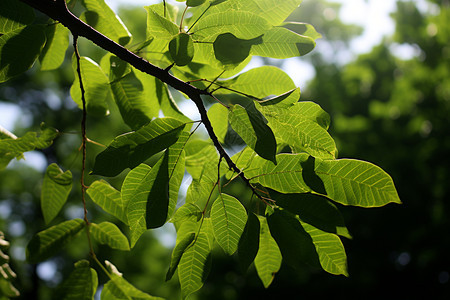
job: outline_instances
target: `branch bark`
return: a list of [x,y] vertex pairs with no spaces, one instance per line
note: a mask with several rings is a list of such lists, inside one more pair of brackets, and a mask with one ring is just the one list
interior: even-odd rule
[[201,117],[201,120],[221,158],[225,159],[230,169],[238,173],[242,180],[251,188],[253,192],[260,200],[265,201],[251,184],[250,181],[232,160],[220,143],[214,131],[210,121],[207,115],[207,111],[203,103],[201,96],[211,94],[206,90],[202,90],[195,87],[188,83],[181,80],[169,73],[169,71],[158,67],[120,45],[85,23],[72,13],[67,7],[65,0],[19,0],[34,8],[53,19],[58,21],[70,30],[73,36],[80,36],[86,38],[105,50],[115,55],[132,66],[141,71],[155,77],[179,91],[187,95],[196,105]]

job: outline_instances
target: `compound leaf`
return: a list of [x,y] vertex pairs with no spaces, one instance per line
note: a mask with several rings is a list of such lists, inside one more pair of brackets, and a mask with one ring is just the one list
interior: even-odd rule
[[98,279],[96,271],[90,267],[88,260],[82,260],[75,263],[75,268],[66,280],[57,288],[56,295],[56,299],[66,299],[93,300],[98,284]]
[[120,192],[113,187],[107,182],[103,180],[99,180],[92,183],[87,190],[87,193],[96,204],[100,206],[103,210],[117,218],[125,224],[128,224],[127,219],[125,212],[125,204],[121,196]]
[[113,249],[123,250],[127,251],[130,250],[129,244],[127,239],[116,225],[112,223],[108,222],[103,222],[99,224],[92,223],[88,226],[92,237],[96,240],[101,244],[107,245]]

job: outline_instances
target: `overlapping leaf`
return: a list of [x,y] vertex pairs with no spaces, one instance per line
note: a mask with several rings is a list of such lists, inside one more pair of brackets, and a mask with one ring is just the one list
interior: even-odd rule
[[239,263],[241,271],[245,273],[250,265],[254,260],[258,252],[259,247],[260,229],[260,223],[257,216],[253,213],[249,213],[245,227],[238,244],[238,255]]
[[208,117],[210,120],[215,133],[219,141],[219,142],[224,143],[226,134],[227,134],[228,128],[228,112],[227,108],[219,103],[217,103],[213,105],[208,109]]
[[82,14],[81,19],[85,21],[90,25],[106,36],[122,45],[128,44],[131,40],[131,34],[125,26],[120,18],[114,12],[105,2],[104,0],[82,0],[82,4],[87,10]]
[[27,260],[31,263],[37,263],[51,257],[55,254],[81,231],[85,226],[85,222],[80,219],[75,219],[67,221],[58,224],[36,234],[29,243],[27,247]]
[[254,262],[257,273],[263,284],[265,288],[268,288],[272,282],[276,273],[278,272],[281,266],[282,260],[282,256],[279,248],[277,244],[271,235],[267,222],[266,217],[258,217],[261,225],[260,230],[259,249]]
[[180,66],[184,66],[190,63],[194,56],[194,50],[193,41],[191,36],[185,33],[179,33],[170,41],[169,46],[169,52],[176,65]]
[[130,250],[128,240],[126,237],[115,224],[108,222],[103,222],[99,224],[91,223],[89,226],[90,234],[98,243],[107,245],[113,249],[123,250],[127,251]]
[[58,131],[52,128],[41,125],[41,131],[39,134],[35,132],[28,132],[23,136],[19,138],[0,139],[0,169],[6,168],[10,161],[15,158],[19,159],[23,158],[23,153],[36,149],[44,149],[48,147],[52,144],[54,139],[59,135]]
[[302,222],[301,221],[301,225],[310,236],[315,246],[322,268],[327,272],[336,275],[343,275],[348,277],[347,263],[347,259],[344,247],[339,237],[334,234],[328,233],[320,230],[306,223]]
[[257,44],[252,47],[251,52],[254,55],[281,59],[286,58],[302,56],[312,51],[315,46],[315,41],[310,37],[300,35],[283,27],[274,27],[266,32],[262,38],[262,43]]
[[331,159],[335,158],[336,152],[336,146],[334,141],[324,127],[323,117],[318,119],[310,116],[305,116],[303,109],[305,106],[310,109],[310,104],[305,104],[301,101],[287,108],[279,108],[273,105],[257,105],[257,107],[269,121],[269,125],[274,132],[276,137],[287,143],[297,153],[305,151],[313,156],[327,159]]
[[272,131],[265,121],[263,116],[255,109],[251,109],[250,107],[244,108],[238,104],[231,106],[229,113],[229,121],[232,128],[236,131],[246,144],[262,157],[275,163],[276,163],[276,157],[277,143],[274,135]]
[[[178,274],[182,292],[183,299],[187,298],[191,294],[201,288],[208,274],[211,262],[211,252],[213,244],[213,238],[207,230],[202,230],[198,235],[193,243],[183,254],[178,266]],[[207,226],[205,222],[204,226]]]
[[2,0],[0,3],[0,12],[1,10],[0,19],[0,34],[5,34],[16,30],[17,29],[22,28],[32,23],[35,17],[34,10],[29,6],[19,1],[15,0]]
[[0,36],[0,54],[1,58],[0,63],[0,83],[8,80],[26,71],[31,68],[36,60],[39,56],[45,44],[46,39],[44,29],[44,27],[39,25],[32,25],[25,27],[20,27],[14,30]]
[[305,182],[303,176],[303,168],[302,164],[308,159],[308,156],[304,154],[299,154],[295,155],[291,154],[281,154],[277,156],[277,165],[260,157],[255,157],[248,168],[245,173],[252,183],[258,183],[268,188],[270,188],[283,193],[302,193],[310,191],[310,187]]
[[194,240],[196,234],[192,232],[187,234],[182,238],[178,240],[178,239],[175,247],[173,250],[171,258],[171,262],[170,267],[166,275],[166,281],[170,280],[174,274],[177,268],[181,258],[186,249],[191,245]]
[[385,205],[389,203],[401,203],[393,182],[391,177],[379,167],[367,162],[349,159],[342,159],[338,160],[316,160],[315,172],[322,180],[327,194],[331,199],[341,204],[366,207],[377,207]]
[[[115,176],[127,168],[131,169],[137,166],[153,155],[167,148],[176,142],[180,134],[184,128],[185,124],[177,120],[170,118],[156,119],[147,125],[134,132],[127,133],[116,137],[104,151],[97,155],[92,173],[105,176]],[[112,161],[116,162],[113,164],[109,163]]]
[[96,271],[90,267],[88,260],[82,260],[75,263],[75,268],[69,276],[57,289],[55,297],[57,299],[69,299],[90,300],[94,299],[94,295],[97,289],[98,283],[98,279]]
[[156,297],[143,292],[135,287],[122,277],[122,273],[120,273],[114,265],[108,261],[105,261],[106,265],[110,272],[109,275],[109,280],[103,287],[100,297],[101,300],[162,300],[162,298]]
[[310,266],[320,268],[319,257],[313,243],[311,238],[301,225],[299,221],[295,217],[295,216],[285,211],[275,210],[275,212],[269,216],[267,216],[267,221],[272,235],[281,251],[284,262],[293,267],[299,269],[303,268],[306,264]]
[[[80,60],[81,76],[83,83],[83,87],[85,91],[86,110],[88,114],[99,117],[104,116],[109,114],[109,112],[106,100],[110,90],[109,87],[109,82],[107,77],[98,64],[89,58],[85,57],[81,57]],[[73,56],[72,61],[73,70],[75,75],[75,79],[70,90],[71,97],[77,104],[80,109],[83,109],[82,96],[78,74],[77,62],[75,56]]]
[[157,9],[161,6],[157,5],[154,5],[145,7],[147,11],[147,36],[151,36],[159,39],[170,40],[179,33],[178,26],[169,19],[164,16],[164,12],[161,13],[160,9]]
[[48,26],[45,31],[47,37],[45,46],[42,51],[39,58],[41,65],[41,70],[52,70],[56,69],[60,67],[64,60],[66,51],[69,44],[69,30],[65,26],[60,23],[56,23]]
[[53,220],[59,212],[65,203],[72,188],[72,174],[69,170],[65,172],[62,171],[57,164],[53,163],[47,167],[42,186],[41,193],[41,207],[45,222],[47,224]]
[[239,241],[247,221],[247,214],[243,205],[235,198],[226,194],[220,194],[218,198],[214,202],[211,208],[211,220],[216,240],[226,254],[231,255],[237,250]]
[[298,194],[283,194],[272,191],[269,193],[273,199],[276,200],[277,205],[285,209],[294,214],[298,215],[301,220],[309,224],[326,232],[337,234],[348,238],[352,238],[346,227],[342,216],[336,206],[331,203],[328,199],[320,195],[310,193]]
[[128,224],[126,213],[126,204],[123,200],[119,191],[114,188],[107,182],[103,180],[99,180],[92,183],[87,190],[87,193],[96,204],[100,206],[103,210],[112,215],[116,217],[125,224]]

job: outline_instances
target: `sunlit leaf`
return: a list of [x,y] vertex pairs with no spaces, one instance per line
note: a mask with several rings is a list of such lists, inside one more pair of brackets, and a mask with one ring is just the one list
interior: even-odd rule
[[251,54],[265,57],[278,58],[278,59],[302,56],[313,50],[315,46],[315,42],[313,38],[301,35],[282,27],[274,27],[266,32],[262,38],[262,43],[257,44],[252,47]]
[[181,66],[186,65],[191,62],[194,56],[194,48],[192,38],[191,36],[185,33],[180,33],[173,38],[169,43],[169,52],[176,65]]
[[263,284],[265,288],[268,288],[272,282],[276,273],[278,272],[281,266],[282,260],[282,256],[279,248],[277,244],[271,235],[267,222],[266,218],[259,216],[259,220],[261,224],[260,231],[259,248],[254,262],[257,273]]
[[377,207],[385,205],[389,203],[401,203],[393,182],[391,177],[379,167],[367,162],[349,159],[342,159],[338,160],[316,160],[315,172],[322,180],[328,197],[335,201],[344,205],[348,205],[366,207]]
[[177,268],[181,258],[186,249],[191,245],[194,240],[195,236],[195,233],[190,233],[186,235],[176,243],[175,247],[173,250],[171,258],[171,262],[170,267],[166,275],[166,281],[170,280],[174,274]]
[[316,249],[322,267],[325,271],[335,275],[343,275],[348,277],[347,263],[347,259],[344,247],[339,237],[334,234],[328,233],[320,230],[306,223],[302,222],[300,223],[305,230],[311,237]]
[[210,120],[215,133],[219,141],[219,142],[224,143],[228,128],[228,109],[220,103],[216,103],[209,108],[208,113],[208,117]]
[[113,249],[124,250],[128,251],[130,249],[128,241],[126,237],[115,224],[108,222],[103,222],[99,224],[93,223],[89,224],[89,228],[91,235],[95,240],[101,244],[107,245]]
[[[92,173],[105,176],[115,176],[127,168],[131,169],[137,166],[153,155],[167,148],[176,142],[181,132],[184,128],[185,124],[177,120],[170,118],[161,118],[153,121],[147,125],[134,132],[127,133],[116,137],[104,151],[97,155]],[[112,160],[116,162],[113,164],[109,163]]]
[[256,157],[252,160],[251,164],[245,174],[246,174],[252,183],[258,183],[268,188],[270,188],[283,193],[303,193],[311,190],[309,186],[305,183],[303,176],[303,168],[302,163],[307,162],[308,156],[304,154],[292,155],[294,154],[281,154],[277,156],[277,165],[270,161],[265,160],[260,157]]
[[255,109],[250,107],[244,108],[238,104],[231,106],[229,113],[229,121],[231,126],[236,132],[243,139],[246,144],[262,157],[275,163],[276,163],[276,157],[277,143],[274,134],[268,125],[267,127],[264,117]]
[[211,208],[211,219],[216,240],[225,252],[226,254],[231,255],[237,250],[239,241],[247,221],[247,214],[243,205],[235,198],[226,194],[220,194],[218,198],[214,202]]
[[283,22],[282,27],[286,28],[292,31],[297,33],[297,34],[305,36],[310,37],[315,40],[322,37],[322,35],[316,31],[314,27],[311,24],[299,22]]
[[211,252],[213,244],[213,238],[206,232],[200,232],[192,244],[183,254],[178,266],[178,273],[183,299],[185,299],[191,294],[201,288],[208,274],[211,262]]
[[85,21],[90,25],[105,35],[109,38],[117,42],[121,45],[127,45],[131,40],[131,34],[125,26],[120,18],[114,12],[105,2],[104,0],[82,0],[82,4],[87,10],[82,14],[81,19]]
[[48,26],[45,31],[46,32],[47,40],[45,46],[42,51],[39,58],[41,66],[41,70],[53,70],[59,68],[62,64],[65,58],[65,54],[67,49],[69,45],[69,30],[65,26],[60,23],[56,23]]
[[60,223],[36,234],[29,243],[27,247],[27,261],[31,263],[36,263],[45,260],[58,252],[85,227],[85,222],[80,219],[74,219]]
[[18,138],[0,139],[0,170],[6,167],[13,158],[22,159],[23,157],[23,153],[36,149],[44,149],[48,147],[52,144],[54,139],[59,135],[58,131],[52,128],[41,125],[41,131],[39,134],[35,132],[28,132],[23,136]]
[[[274,105],[257,105],[257,107],[269,121],[268,125],[271,127],[278,141],[282,140],[288,144],[297,153],[306,152],[313,156],[327,159],[331,159],[335,158],[336,152],[336,146],[333,139],[324,127],[326,123],[325,124],[322,117],[318,119],[313,116],[305,115],[303,108],[305,108],[305,103],[299,102],[287,108],[280,108]],[[308,103],[306,108],[308,109]]]
[[[109,87],[109,82],[107,77],[102,70],[99,65],[89,58],[85,57],[81,57],[80,60],[81,74],[83,85],[85,92],[86,110],[88,114],[99,117],[104,116],[109,114],[109,112],[106,100],[110,90]],[[75,76],[73,84],[70,90],[71,97],[77,104],[80,109],[83,109],[82,96],[78,74],[78,70],[76,57],[73,55],[72,61],[72,65]]]
[[53,163],[47,167],[42,186],[41,193],[41,207],[44,218],[46,224],[50,223],[56,216],[59,212],[65,203],[72,188],[72,174],[69,169],[65,172],[62,171],[57,164]]
[[126,206],[121,196],[120,192],[113,187],[107,182],[103,180],[99,180],[92,183],[87,190],[87,193],[95,203],[101,207],[104,211],[116,217],[124,223],[128,225],[127,218],[125,212],[125,208]]
[[152,36],[159,39],[171,40],[175,36],[179,33],[178,26],[165,16],[164,18],[164,13],[159,9],[157,9],[158,6],[153,5],[145,7],[147,11],[147,36]]

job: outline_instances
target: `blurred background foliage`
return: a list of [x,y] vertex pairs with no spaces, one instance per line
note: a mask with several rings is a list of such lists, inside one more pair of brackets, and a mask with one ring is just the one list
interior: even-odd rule
[[[350,41],[362,33],[362,27],[343,23],[339,18],[340,5],[330,1],[305,0],[301,7],[289,19],[311,23],[323,34],[322,46],[303,59],[312,63],[316,75],[302,91],[302,100],[312,100],[320,104],[332,117],[331,135],[338,141],[339,157],[359,158],[375,163],[392,175],[404,205],[391,205],[379,209],[341,208],[354,240],[343,240],[347,250],[350,278],[338,277],[308,269],[295,271],[285,264],[269,289],[264,289],[253,268],[242,275],[235,260],[216,248],[211,272],[204,288],[191,299],[310,299],[314,297],[331,297],[339,299],[393,299],[416,299],[423,294],[428,299],[448,299],[450,295],[450,240],[449,236],[450,162],[450,5],[448,0],[427,0],[429,10],[418,9],[416,1],[398,1],[396,11],[392,16],[396,24],[395,34],[387,37],[370,51],[344,64],[338,58],[344,51],[349,51]],[[44,228],[39,202],[41,182],[46,165],[56,161],[64,169],[71,169],[76,178],[81,162],[78,149],[81,113],[70,99],[69,90],[73,77],[70,63],[71,49],[65,64],[55,72],[38,72],[36,68],[0,87],[0,100],[3,105],[14,103],[21,113],[13,131],[19,137],[30,129],[37,130],[42,121],[62,132],[52,147],[36,154],[28,160],[39,163],[14,163],[0,173],[0,229],[11,243],[9,251],[11,258],[10,265],[17,274],[14,284],[21,293],[21,299],[51,299],[50,289],[59,284],[72,268],[73,262],[86,256],[87,248],[83,235],[58,257],[35,266],[25,263],[25,246],[34,234]],[[154,295],[175,299],[180,298],[177,278],[164,284],[165,274],[169,265],[174,230],[168,224],[164,229],[146,233],[131,252],[122,252],[98,247],[98,258],[111,260],[131,283]],[[102,144],[108,144],[113,137],[128,130],[122,123],[116,111],[106,118],[89,118],[87,136]],[[119,14],[139,43],[145,35],[145,11],[141,8],[122,8]],[[74,188],[62,214],[54,222],[82,216],[79,188]],[[80,48],[83,54],[98,61],[104,52],[84,41]],[[110,217],[89,205],[90,216],[98,223]],[[398,57],[393,49],[401,45],[413,50],[410,58]],[[88,150],[92,159],[103,148],[90,143]],[[227,187],[235,195],[245,193],[237,183]],[[121,177],[111,183],[120,188]]]

